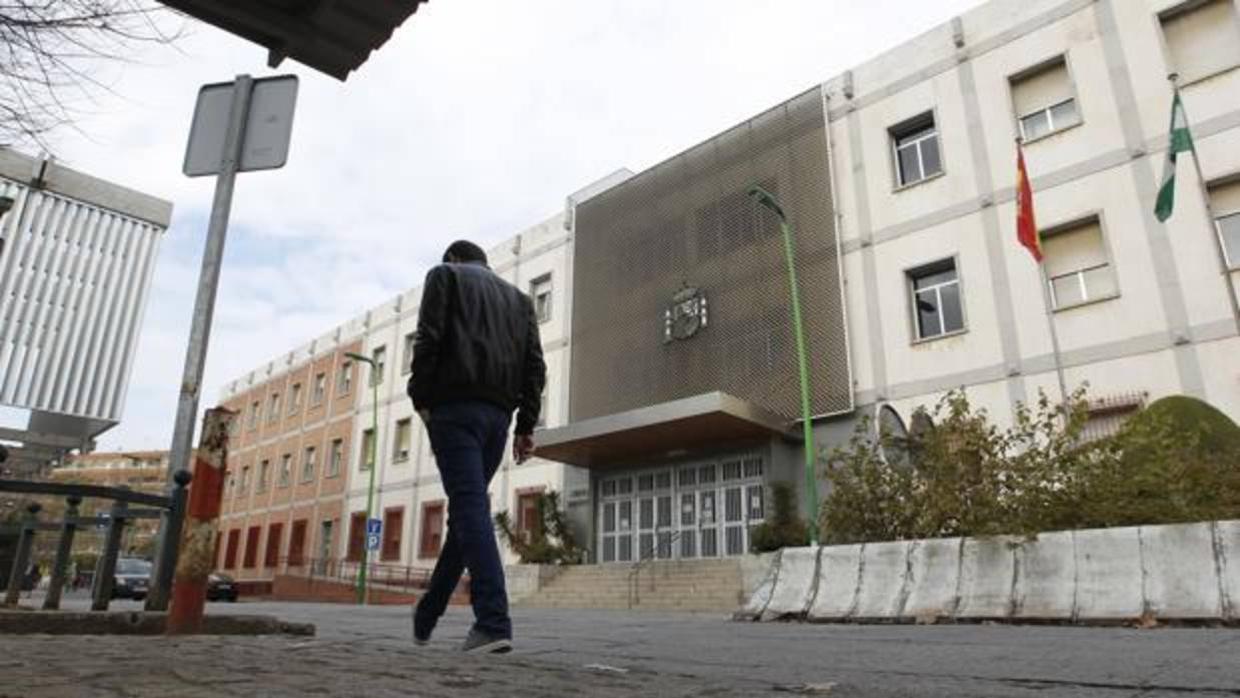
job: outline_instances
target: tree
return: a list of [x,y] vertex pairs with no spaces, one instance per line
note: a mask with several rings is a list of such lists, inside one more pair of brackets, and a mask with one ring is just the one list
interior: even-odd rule
[[73,124],[84,104],[93,101],[100,92],[112,92],[99,72],[106,64],[132,61],[138,47],[144,44],[168,44],[180,37],[180,27],[171,30],[161,16],[172,12],[146,0],[0,0],[0,144],[45,146],[45,135],[58,128]]
[[580,564],[585,554],[578,544],[559,504],[559,497],[557,491],[549,490],[539,495],[536,504],[538,517],[530,530],[517,530],[506,511],[498,512],[494,518],[499,531],[508,544],[518,555],[523,564]]

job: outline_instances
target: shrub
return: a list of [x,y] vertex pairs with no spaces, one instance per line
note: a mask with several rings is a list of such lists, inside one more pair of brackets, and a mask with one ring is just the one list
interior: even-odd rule
[[528,564],[580,564],[585,553],[578,545],[559,505],[559,494],[552,489],[539,495],[537,504],[538,519],[532,531],[517,531],[507,511],[498,512],[494,518],[501,535],[518,555],[521,562]]
[[952,536],[1034,533],[1038,531],[1235,518],[1240,512],[1240,429],[1220,411],[1192,398],[1163,398],[1132,418],[1115,437],[1085,443],[1080,436],[1089,413],[1083,387],[1062,404],[1054,404],[1041,392],[1034,406],[1018,405],[1011,427],[1000,429],[991,424],[985,410],[973,409],[963,391],[951,391],[933,409],[936,428],[907,446],[913,463],[901,467],[885,463],[864,419],[847,445],[833,450],[827,458],[827,477],[833,487],[818,516],[824,542],[844,543]]
[[796,515],[795,490],[791,484],[784,482],[777,482],[770,485],[771,501],[771,515],[767,521],[754,528],[750,533],[751,551],[755,553],[769,552],[784,548],[808,545],[810,540],[808,524]]

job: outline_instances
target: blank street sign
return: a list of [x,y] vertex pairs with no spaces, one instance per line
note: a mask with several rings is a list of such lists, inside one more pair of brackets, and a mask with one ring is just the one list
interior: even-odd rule
[[[254,80],[250,107],[238,172],[281,168],[287,162],[298,82],[296,75],[284,75]],[[200,89],[192,124],[183,170],[190,177],[219,174],[233,91],[233,82],[205,85]]]

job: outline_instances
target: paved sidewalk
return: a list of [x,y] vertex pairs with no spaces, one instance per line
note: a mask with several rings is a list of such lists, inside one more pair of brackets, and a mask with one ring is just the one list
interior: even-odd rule
[[503,656],[466,656],[447,648],[402,649],[375,643],[296,639],[199,637],[186,639],[23,636],[0,636],[0,698],[224,698],[228,697],[299,698],[314,696],[382,698],[544,696],[549,697],[710,696],[718,698],[790,694],[757,683],[684,677],[637,670],[620,673],[606,666],[570,668],[516,653]]

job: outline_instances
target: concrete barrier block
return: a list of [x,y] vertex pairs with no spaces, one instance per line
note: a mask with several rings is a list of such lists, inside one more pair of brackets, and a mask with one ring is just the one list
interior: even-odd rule
[[1223,597],[1224,612],[1229,619],[1240,620],[1240,521],[1223,521],[1216,524],[1215,533],[1219,567],[1222,573],[1221,589]]
[[996,536],[987,538],[967,539],[963,547],[959,590],[960,602],[956,616],[961,619],[1008,618],[1011,610],[1015,559],[1014,550],[1019,544],[1019,539],[1011,536]]
[[1074,532],[1041,533],[1034,539],[1025,541],[1017,550],[1016,584],[1014,610],[1014,617],[1026,619],[1071,620],[1075,612],[1076,565]]
[[917,619],[932,619],[952,617],[955,613],[958,603],[957,592],[961,558],[961,538],[933,539],[922,541],[910,553],[911,583],[902,613],[905,617]]
[[893,620],[899,618],[908,594],[910,549],[919,545],[913,541],[892,542],[867,544],[862,552],[861,583],[857,592],[857,601],[854,617],[862,619],[874,619]]
[[770,599],[762,614],[762,619],[766,620],[790,616],[797,616],[805,614],[811,603],[817,575],[817,563],[819,547],[804,547],[802,548],[785,548],[781,553],[778,573],[776,577]]
[[852,615],[856,606],[861,577],[861,564],[864,545],[843,545],[823,547],[820,558],[817,590],[808,614],[810,619],[826,621],[845,619]]
[[1144,602],[1139,529],[1135,527],[1076,531],[1075,559],[1077,572],[1076,618],[1083,620],[1117,620],[1137,618],[1143,614]]
[[[733,617],[738,620],[759,620],[769,604],[773,594],[781,563],[782,550],[771,555],[767,560],[766,570],[760,580],[751,589],[746,583],[747,600]],[[748,577],[753,572],[748,570],[744,576]]]
[[1209,523],[1142,527],[1140,531],[1142,563],[1145,573],[1145,607],[1158,618],[1171,619],[1216,619],[1222,617],[1223,610],[1218,571],[1215,562],[1213,525]]

